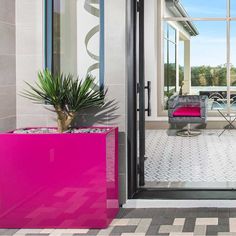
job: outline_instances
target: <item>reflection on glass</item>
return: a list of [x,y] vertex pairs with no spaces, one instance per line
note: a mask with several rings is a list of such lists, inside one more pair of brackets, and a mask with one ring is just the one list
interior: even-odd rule
[[176,43],[176,30],[170,25],[166,23],[165,31],[166,29],[165,35],[167,35],[167,36],[164,41],[164,74],[165,78],[164,83],[164,92],[165,106],[167,109],[167,102],[170,97],[176,92]]
[[[206,22],[195,22],[196,25],[199,31],[199,35],[191,39],[191,90],[192,94],[208,95],[209,99],[209,109],[214,109],[220,107],[226,109],[227,107],[227,88],[226,65],[225,67],[226,59],[226,22]],[[219,97],[217,100],[217,96]]]
[[[236,31],[235,26],[236,28],[236,23],[235,21],[231,21],[231,57],[231,62],[230,79],[230,98],[231,110],[236,111],[236,56],[235,54],[236,50]],[[236,4],[232,5],[236,7]],[[234,1],[235,3],[235,0]]]
[[185,72],[184,63],[184,40],[180,38],[179,41],[178,57],[179,69],[179,94],[182,95],[183,95],[183,91],[184,79],[184,70]]
[[[63,72],[64,73],[70,73],[76,76],[84,77],[88,72],[96,77],[97,83],[99,83],[99,72],[100,40],[100,5],[99,1],[92,2],[88,0],[79,1],[77,0],[54,0],[53,31],[53,68],[55,73]],[[82,23],[86,21],[86,24]]]
[[163,26],[164,30],[164,38],[168,38],[168,23],[166,22],[164,22],[164,28]]
[[174,43],[176,43],[176,30],[172,27],[169,25],[168,30],[168,39]]
[[230,84],[231,82],[230,91],[230,107],[232,111],[236,111],[236,65],[235,61],[232,61],[232,63],[230,73]]
[[77,1],[75,0],[65,1],[67,0],[54,0],[54,7],[53,24],[54,22],[53,31],[53,42],[54,40],[53,55],[54,60],[53,63],[53,68],[55,73],[59,73],[61,72],[65,73],[69,73],[77,75],[77,17]]
[[[165,104],[169,97],[176,93],[198,95],[206,95],[210,98],[209,105],[209,109],[214,109],[217,101],[226,109],[225,100],[227,103],[227,95],[226,97],[227,90],[226,67],[225,62],[226,64],[226,22],[216,21],[200,21],[200,22],[191,22],[197,29],[199,34],[194,36],[189,34],[181,27],[180,23],[176,23],[177,26],[175,31],[178,32],[179,38],[175,40],[175,43],[169,40],[170,35],[170,29],[173,30],[171,26],[167,27],[168,32],[167,33],[168,37],[165,40],[165,82],[164,84]],[[220,94],[219,100],[216,101],[215,96],[216,94]],[[177,68],[178,68],[180,73],[176,74]],[[210,100],[213,95],[214,99]],[[175,49],[178,45],[178,50]]]

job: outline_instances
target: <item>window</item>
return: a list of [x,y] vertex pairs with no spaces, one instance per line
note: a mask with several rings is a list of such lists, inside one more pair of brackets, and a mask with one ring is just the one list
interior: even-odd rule
[[177,72],[176,63],[176,31],[172,26],[167,23],[165,25],[165,32],[164,43],[165,47],[164,52],[165,57],[164,66],[165,68],[164,73],[165,77],[164,84],[165,88],[164,89],[164,96],[166,100],[176,92],[177,88],[176,81],[177,83],[177,77],[178,77],[176,73]]
[[[214,111],[218,106],[229,111],[236,108],[236,61],[235,57],[236,33],[236,12],[232,6],[236,6],[234,0],[221,0],[211,1],[179,0],[181,1],[168,0],[164,0],[164,25],[173,25],[176,31],[176,66],[177,70],[176,78],[178,87],[175,88],[176,93],[191,94],[206,94],[209,98],[209,109]],[[165,41],[164,56],[164,81],[168,80],[166,65],[168,63],[166,50],[167,44]],[[165,108],[166,100],[167,96],[164,95],[163,108]],[[166,27],[164,27],[164,42],[166,39]],[[166,82],[164,82],[164,91],[166,91]]]
[[[44,0],[45,10],[45,67],[53,71],[53,73],[69,73],[78,76],[83,77],[88,73],[96,77],[96,84],[102,87],[104,84],[104,10],[104,0],[91,2],[90,0],[77,1],[79,0]],[[86,24],[81,23],[86,21]]]

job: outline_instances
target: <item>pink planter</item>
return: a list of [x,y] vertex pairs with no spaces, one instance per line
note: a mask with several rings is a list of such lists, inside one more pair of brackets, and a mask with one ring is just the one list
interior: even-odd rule
[[81,134],[20,134],[4,133],[0,134],[0,228],[103,228],[107,227],[118,211],[118,128],[109,128],[109,131],[105,133]]

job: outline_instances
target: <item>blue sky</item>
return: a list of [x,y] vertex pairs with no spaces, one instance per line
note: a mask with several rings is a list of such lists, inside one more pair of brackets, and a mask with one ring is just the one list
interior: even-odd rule
[[[181,2],[184,7],[191,17],[225,17],[226,15],[226,0],[181,0]],[[230,1],[234,1],[236,0],[232,0]]]
[[[195,37],[192,37],[191,46],[191,66],[205,65],[209,65],[214,66],[221,65],[225,64],[226,60],[226,22],[220,21],[197,21],[193,22],[196,26],[199,32],[199,35]],[[226,17],[226,0],[181,0],[182,4],[188,13],[192,17]],[[236,22],[231,22],[231,51],[236,52]],[[236,16],[236,0],[231,0],[231,16]],[[232,52],[231,62],[236,66],[236,56]]]

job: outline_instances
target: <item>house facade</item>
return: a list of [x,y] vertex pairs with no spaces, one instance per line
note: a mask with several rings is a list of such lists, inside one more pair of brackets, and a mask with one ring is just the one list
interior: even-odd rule
[[[173,198],[176,193],[178,199],[192,197],[188,190],[196,190],[196,197],[204,189],[208,194],[206,198],[226,198],[230,195],[236,181],[233,174],[230,178],[219,176],[213,174],[205,178],[197,177],[207,174],[208,169],[200,169],[206,164],[196,164],[193,157],[186,167],[196,165],[187,177],[155,177],[159,166],[167,160],[158,158],[176,152],[176,160],[181,152],[180,148],[161,149],[168,146],[167,141],[160,148],[155,141],[156,149],[161,150],[156,163],[157,168],[152,170],[153,162],[148,163],[152,158],[144,160],[145,152],[154,143],[144,133],[153,135],[153,139],[161,140],[168,132],[168,101],[171,96],[180,94],[199,95],[206,95],[210,98],[207,128],[216,130],[223,129],[227,123],[215,109],[219,105],[230,113],[234,111],[235,72],[232,66],[234,59],[232,54],[236,16],[229,6],[229,0],[222,0],[224,6],[220,15],[212,15],[208,12],[194,15],[194,11],[184,2],[173,0],[149,0],[145,1],[123,0],[116,1],[112,0],[33,0],[3,0],[5,8],[0,10],[0,29],[3,35],[0,39],[0,94],[2,102],[0,106],[0,130],[7,130],[23,127],[46,126],[55,126],[55,116],[42,106],[33,104],[17,94],[25,88],[24,81],[31,82],[35,81],[38,71],[48,67],[55,72],[69,73],[83,77],[89,72],[96,77],[96,85],[108,88],[107,100],[115,100],[117,107],[96,113],[87,111],[79,116],[78,125],[119,126],[119,192],[121,205],[134,198],[147,199]],[[231,164],[227,164],[222,156],[223,165],[232,167],[225,168],[225,176],[234,171],[234,164],[229,153]],[[201,153],[198,148],[208,150],[203,141],[199,139],[195,153]],[[191,146],[195,139],[191,139],[188,144],[180,142],[183,147]],[[160,130],[165,133],[151,134],[149,130]],[[213,45],[219,48],[219,53],[214,55]],[[218,39],[214,34],[218,31],[223,34]],[[220,98],[214,99],[215,93],[220,94]],[[206,28],[201,27],[203,22],[210,27]],[[149,194],[144,191],[153,190],[154,185],[154,191]],[[225,155],[219,152],[211,155]],[[168,141],[176,144],[178,140]],[[212,172],[216,173],[220,165]],[[205,163],[202,158],[199,163]],[[169,173],[167,168],[162,170]],[[144,184],[151,181],[151,185]],[[211,195],[209,191],[216,191]],[[197,54],[201,50],[202,55]]]

